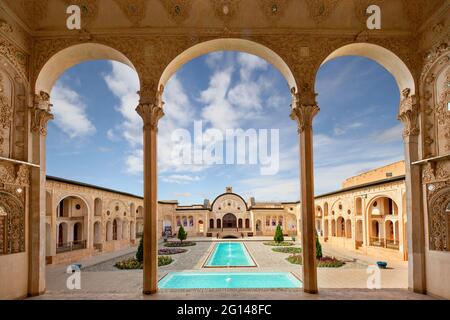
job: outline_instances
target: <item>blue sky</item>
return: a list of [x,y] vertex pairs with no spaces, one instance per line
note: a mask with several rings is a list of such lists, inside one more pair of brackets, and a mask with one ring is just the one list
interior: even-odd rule
[[[168,81],[164,94],[166,116],[160,121],[158,154],[159,174],[159,199],[178,199],[182,204],[202,203],[204,198],[212,199],[229,186],[246,198],[253,196],[262,201],[294,201],[299,199],[299,176],[298,139],[296,125],[289,117],[291,97],[286,81],[274,67],[257,57],[237,52],[219,52],[203,56],[187,63]],[[55,120],[50,123],[47,141],[47,172],[51,175],[98,185],[141,195],[143,186],[142,173],[142,121],[134,110],[138,101],[136,92],[139,88],[137,74],[126,65],[109,61],[93,61],[78,65],[66,71],[56,84],[51,93]],[[373,61],[359,57],[344,57],[333,60],[322,66],[317,78],[316,89],[321,110],[314,123],[315,155],[315,188],[317,194],[337,190],[344,178],[402,159],[401,125],[396,117],[399,100],[398,88],[393,77],[382,67]],[[280,169],[276,175],[260,175],[260,165],[185,165],[174,163],[172,156],[175,144],[172,136],[175,129],[185,129],[193,134],[194,120],[202,120],[203,130],[214,129],[223,131],[227,129],[279,129]]]

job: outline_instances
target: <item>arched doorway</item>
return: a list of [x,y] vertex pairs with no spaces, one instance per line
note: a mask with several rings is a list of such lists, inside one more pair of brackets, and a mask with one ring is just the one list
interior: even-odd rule
[[[224,215],[223,220],[223,228],[237,228],[237,219],[235,215],[231,213],[227,213],[229,214]],[[242,221],[241,222],[242,224]]]

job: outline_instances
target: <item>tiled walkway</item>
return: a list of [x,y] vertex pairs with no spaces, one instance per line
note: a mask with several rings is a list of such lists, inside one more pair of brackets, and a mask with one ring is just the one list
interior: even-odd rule
[[[341,268],[318,268],[318,276],[320,295],[314,295],[305,294],[302,290],[253,290],[249,289],[231,290],[192,290],[184,291],[162,290],[156,295],[150,297],[142,295],[142,270],[124,271],[118,270],[113,267],[115,261],[134,254],[136,248],[125,250],[111,254],[100,255],[81,262],[83,266],[81,274],[81,290],[68,290],[66,286],[67,278],[71,275],[66,273],[67,265],[51,266],[47,267],[47,290],[46,294],[36,299],[217,299],[368,299],[428,299],[429,297],[408,292],[407,287],[407,263],[400,261],[387,261],[392,268],[385,270],[381,270],[381,280],[382,290],[367,290],[367,282],[368,278],[367,267],[375,262],[374,259],[351,252],[331,248],[323,246],[324,254],[339,257],[347,261],[346,265]],[[265,245],[260,241],[247,241],[246,245],[250,253],[258,264],[258,268],[233,268],[233,271],[255,272],[264,271],[280,271],[293,272],[301,277],[301,266],[293,265],[286,261],[287,254],[273,252],[270,247]],[[229,271],[229,269],[206,269],[202,266],[214,244],[213,242],[199,241],[196,246],[186,247],[188,252],[172,256],[175,260],[172,264],[159,268],[159,278],[172,271],[189,271],[212,272]]]

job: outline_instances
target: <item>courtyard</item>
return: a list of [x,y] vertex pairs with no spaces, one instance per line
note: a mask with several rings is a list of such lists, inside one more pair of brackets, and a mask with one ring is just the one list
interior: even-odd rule
[[[291,263],[286,260],[288,253],[273,252],[272,246],[263,244],[271,238],[265,237],[259,237],[254,239],[234,240],[207,240],[203,238],[189,238],[197,244],[186,248],[187,252],[171,255],[173,262],[166,266],[158,267],[158,279],[162,279],[171,272],[221,273],[232,272],[289,272],[301,279],[301,266]],[[136,299],[151,298],[142,296],[142,270],[120,270],[113,265],[136,255],[137,246],[107,254],[98,255],[88,259],[79,261],[81,265],[81,290],[68,290],[66,284],[69,275],[67,271],[68,265],[64,264],[47,267],[47,289],[45,294],[34,299]],[[423,299],[428,297],[412,293],[407,290],[407,262],[396,260],[388,260],[388,268],[381,271],[381,289],[373,290],[367,288],[368,275],[367,268],[378,260],[352,251],[333,248],[324,243],[323,248],[324,255],[334,257],[346,263],[340,268],[318,268],[318,282],[321,293],[315,299]],[[161,289],[151,299],[301,299],[310,299],[312,295],[307,294],[300,289]],[[204,268],[203,266],[217,242],[243,242],[258,266],[250,268]],[[159,242],[159,249],[166,248],[163,242]],[[297,242],[294,247],[300,247]]]

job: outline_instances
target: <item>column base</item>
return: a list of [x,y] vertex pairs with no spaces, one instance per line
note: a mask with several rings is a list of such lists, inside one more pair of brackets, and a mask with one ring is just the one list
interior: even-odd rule
[[143,290],[143,294],[146,295],[150,295],[155,294],[159,291],[156,289],[154,290]]
[[318,294],[318,290],[316,289],[311,290],[307,289],[304,288],[304,292],[310,294]]

